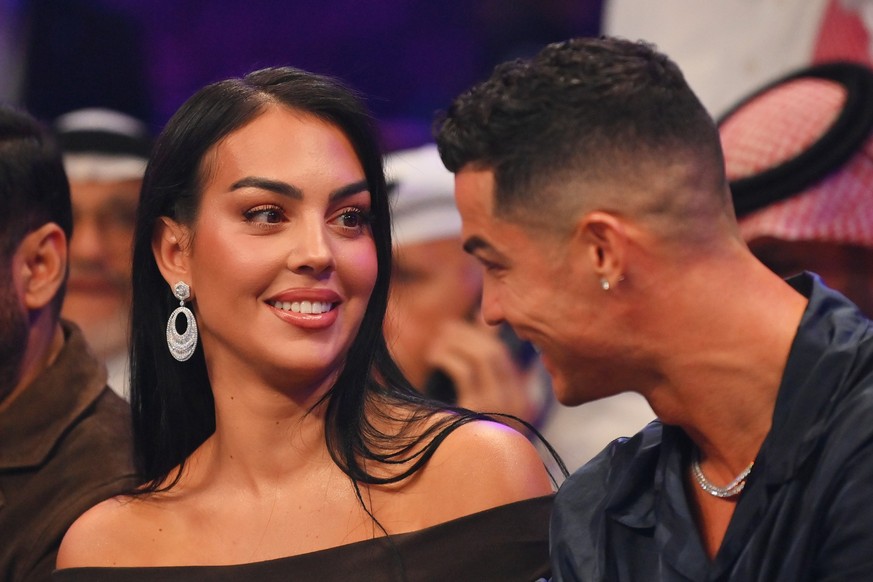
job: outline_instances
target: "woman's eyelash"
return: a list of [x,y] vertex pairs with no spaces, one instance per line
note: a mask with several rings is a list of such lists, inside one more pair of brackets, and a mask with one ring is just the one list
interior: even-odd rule
[[263,205],[248,210],[243,213],[244,218],[250,222],[264,223],[271,224],[280,222],[284,218],[284,213],[281,207],[274,205]]
[[[243,212],[243,218],[248,222],[264,227],[284,222],[286,218],[284,208],[271,204],[265,204],[250,209]],[[375,215],[368,209],[350,206],[339,211],[334,220],[342,229],[359,230],[370,226]]]
[[338,216],[341,218],[346,217],[353,216],[359,220],[360,220],[360,224],[353,226],[358,227],[367,226],[371,224],[374,216],[371,211],[362,209],[357,207],[349,207],[341,210]]

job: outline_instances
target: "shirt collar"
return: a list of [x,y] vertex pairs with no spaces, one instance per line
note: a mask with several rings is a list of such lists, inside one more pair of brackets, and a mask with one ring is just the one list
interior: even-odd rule
[[[666,464],[668,460],[661,452],[661,443],[672,427],[665,426],[656,420],[651,423],[617,450],[616,455],[611,464],[612,467],[620,467],[622,471],[612,471],[608,477],[607,510],[613,519],[629,527],[636,528],[651,528],[656,524],[655,502],[663,485]],[[641,475],[654,476],[654,482],[647,479],[640,479]]]
[[[761,462],[768,483],[776,483],[790,478],[811,451],[815,441],[825,428],[823,421],[829,403],[839,399],[840,390],[820,390],[821,386],[842,386],[844,377],[852,372],[859,339],[870,333],[870,323],[857,307],[839,293],[826,287],[816,274],[804,273],[788,280],[789,284],[806,297],[808,302],[791,347],[776,402],[771,429],[760,451],[767,456],[766,462]],[[626,461],[613,464],[626,468],[620,475],[611,475],[608,505],[616,519],[631,527],[649,527],[654,525],[655,499],[670,471],[683,466],[681,457],[688,448],[687,438],[680,429],[655,422],[623,447],[619,454],[628,455]],[[654,475],[654,482],[639,483],[639,475]]]
[[857,307],[839,293],[826,287],[817,275],[804,273],[787,280],[795,289],[808,298],[808,304],[791,347],[775,405],[771,429],[762,446],[759,460],[764,469],[764,478],[768,484],[776,484],[791,478],[813,450],[817,440],[825,429],[829,411],[851,385],[845,378],[856,372],[856,359],[860,340],[870,334],[870,323]]
[[[791,478],[812,451],[816,440],[825,429],[824,420],[831,405],[851,383],[844,382],[845,377],[856,372],[854,365],[860,338],[870,334],[870,323],[853,304],[840,294],[824,286],[817,275],[804,273],[787,281],[809,300],[791,347],[775,405],[772,427],[763,444],[747,486],[718,556],[719,564],[727,564],[740,546],[745,525],[739,521],[753,522],[758,510],[766,504],[766,487],[756,486],[762,478],[767,485],[779,483]],[[656,420],[618,449],[612,465],[621,469],[610,474],[607,481],[606,509],[612,519],[628,527],[639,529],[660,527],[657,543],[677,555],[678,540],[688,538],[681,532],[693,521],[683,491],[682,478],[691,446],[690,440],[680,428],[662,424]],[[693,579],[701,577],[707,563],[676,559],[673,566]],[[696,552],[702,555],[702,547]]]
[[41,465],[71,424],[86,411],[106,387],[106,370],[90,352],[80,330],[72,322],[61,321],[65,340],[64,345],[54,362],[27,387],[0,416],[0,470],[31,467]]

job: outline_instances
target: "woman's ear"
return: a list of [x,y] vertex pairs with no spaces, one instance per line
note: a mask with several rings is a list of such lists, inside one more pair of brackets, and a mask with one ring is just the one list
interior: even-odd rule
[[173,285],[179,281],[186,281],[190,283],[189,258],[190,242],[190,233],[188,228],[167,217],[161,217],[155,226],[152,238],[152,248],[158,268],[169,285]]
[[41,310],[51,303],[65,284],[68,260],[68,241],[63,229],[55,223],[49,222],[27,234],[22,240],[15,254],[14,263],[18,271],[21,297],[28,310]]
[[586,249],[586,254],[590,261],[593,272],[600,280],[602,286],[605,282],[609,284],[606,289],[623,279],[626,268],[627,236],[623,223],[617,216],[601,211],[593,211],[580,220],[578,233]]

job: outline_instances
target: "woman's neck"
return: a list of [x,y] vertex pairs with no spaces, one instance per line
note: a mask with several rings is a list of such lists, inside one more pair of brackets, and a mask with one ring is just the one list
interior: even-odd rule
[[278,387],[267,382],[259,375],[224,370],[210,370],[215,405],[216,431],[192,457],[192,465],[196,463],[199,469],[191,468],[214,479],[221,474],[222,482],[235,481],[238,486],[260,489],[285,480],[304,468],[312,469],[313,464],[332,463],[325,444],[324,429],[327,400],[319,402],[335,382],[335,375],[306,384]]

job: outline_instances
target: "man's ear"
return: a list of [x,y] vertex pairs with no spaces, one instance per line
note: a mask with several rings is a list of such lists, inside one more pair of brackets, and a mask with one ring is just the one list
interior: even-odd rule
[[28,310],[40,310],[52,302],[65,282],[68,260],[68,241],[63,229],[55,223],[49,222],[27,234],[22,240],[16,252],[20,277],[20,290],[22,299]]
[[578,226],[578,233],[584,245],[594,273],[600,280],[601,284],[605,281],[609,286],[613,286],[624,278],[628,246],[627,233],[624,225],[618,217],[609,213],[600,211],[594,211],[583,217]]
[[167,217],[161,217],[155,226],[152,237],[152,247],[157,265],[167,283],[172,286],[179,281],[187,281],[190,285],[189,256],[190,233],[188,228]]

